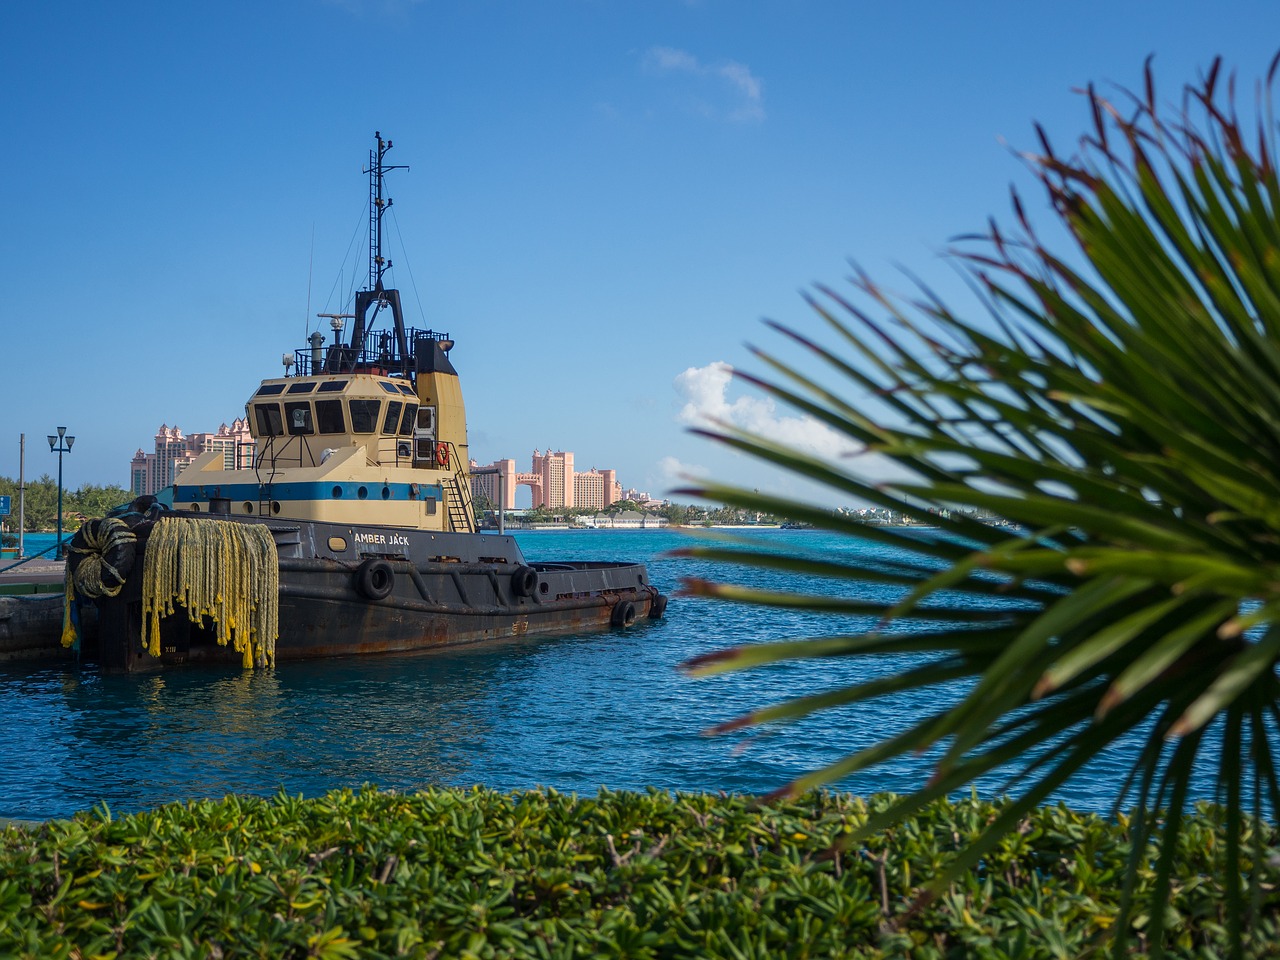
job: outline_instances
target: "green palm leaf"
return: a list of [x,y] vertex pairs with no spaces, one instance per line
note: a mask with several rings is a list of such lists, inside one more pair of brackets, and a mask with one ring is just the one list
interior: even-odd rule
[[[1139,922],[1154,957],[1165,948],[1163,897],[1171,887],[1184,810],[1197,790],[1196,767],[1215,766],[1232,896],[1226,915],[1238,957],[1262,898],[1253,872],[1264,857],[1251,818],[1275,815],[1280,799],[1273,744],[1280,726],[1280,229],[1280,189],[1268,102],[1258,103],[1258,148],[1250,150],[1234,104],[1219,97],[1217,63],[1201,83],[1187,88],[1183,113],[1162,115],[1148,70],[1146,95],[1115,106],[1088,89],[1095,129],[1069,160],[1049,148],[1027,159],[1075,249],[1050,254],[1015,196],[1018,234],[991,233],[957,253],[987,314],[967,321],[926,291],[916,303],[890,296],[861,271],[854,278],[856,301],[824,287],[807,297],[835,344],[775,325],[825,376],[756,350],[768,377],[740,374],[741,380],[847,439],[851,453],[874,453],[900,467],[893,482],[863,476],[857,454],[833,463],[725,425],[700,432],[749,456],[850,498],[938,525],[935,536],[910,535],[760,492],[710,483],[682,492],[803,521],[852,539],[893,548],[893,559],[814,557],[726,542],[697,545],[686,552],[708,560],[824,578],[830,593],[767,592],[728,582],[686,581],[686,592],[742,602],[864,616],[875,626],[860,635],[745,646],[691,660],[687,671],[700,676],[801,657],[905,657],[896,672],[762,708],[720,724],[713,733],[799,720],[817,711],[912,691],[937,691],[937,710],[880,742],[780,788],[789,795],[922,750],[938,759],[931,781],[868,821],[860,836],[887,826],[928,801],[998,772],[1017,794],[1001,815],[922,895],[928,896],[982,858],[1030,809],[1076,778],[1101,751],[1121,742],[1141,744],[1115,797],[1116,809],[1133,804],[1133,846],[1115,947],[1120,956]],[[1154,870],[1156,901],[1132,903],[1135,877]]]

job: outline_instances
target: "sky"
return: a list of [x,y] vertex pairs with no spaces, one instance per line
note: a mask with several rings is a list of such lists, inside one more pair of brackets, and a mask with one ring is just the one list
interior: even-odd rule
[[1280,47],[1280,6],[1269,2],[1150,1],[875,3],[858,0],[283,0],[207,3],[50,1],[1,7],[0,275],[6,295],[0,363],[0,476],[18,477],[20,435],[26,433],[26,477],[58,471],[45,437],[63,425],[77,440],[63,463],[65,485],[128,483],[128,462],[162,424],[208,432],[240,415],[260,379],[281,375],[280,356],[303,346],[318,313],[350,311],[350,292],[367,270],[367,160],[377,130],[394,143],[386,192],[395,200],[385,242],[410,325],[448,331],[465,393],[472,456],[482,463],[508,457],[527,470],[533,449],[573,450],[578,469],[615,468],[621,483],[661,497],[693,475],[821,499],[792,480],[688,432],[709,414],[835,457],[849,451],[813,423],[732,381],[730,369],[764,372],[748,345],[787,354],[765,317],[817,336],[822,327],[800,294],[820,283],[843,288],[854,262],[887,285],[906,288],[905,270],[959,299],[965,291],[947,254],[952,238],[984,229],[989,216],[1008,224],[1010,185],[1024,191],[1033,220],[1048,214],[1016,151],[1035,148],[1034,122],[1067,147],[1089,128],[1082,86],[1140,88],[1147,56],[1169,102],[1220,55],[1250,89]]

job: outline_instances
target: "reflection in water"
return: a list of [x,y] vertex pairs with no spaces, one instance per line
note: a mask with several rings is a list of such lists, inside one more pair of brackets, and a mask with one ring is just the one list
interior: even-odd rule
[[[291,663],[271,672],[195,667],[147,676],[102,676],[92,670],[0,667],[0,817],[41,819],[67,815],[104,801],[119,812],[181,799],[283,790],[308,795],[368,782],[395,789],[482,783],[503,791],[545,785],[586,794],[608,787],[763,792],[883,737],[939,706],[932,694],[848,708],[758,736],[747,742],[699,737],[699,731],[756,706],[854,681],[900,665],[886,660],[802,663],[699,681],[684,679],[674,668],[691,656],[746,641],[848,632],[863,626],[853,620],[680,598],[672,601],[666,619],[622,632],[485,645],[440,653]],[[635,558],[648,561],[653,582],[670,594],[680,575],[713,576],[710,567],[664,554],[684,542],[679,533],[597,532],[523,534],[521,542],[530,560]],[[851,792],[904,791],[920,784],[928,773],[929,758],[910,758],[840,784]],[[1063,798],[1082,808],[1104,809],[1130,751],[1116,749]],[[858,549],[819,532],[785,532],[769,535],[828,555]],[[742,578],[770,588],[831,589],[831,584],[746,570]]]
[[132,809],[165,801],[238,792],[264,793],[278,789],[313,794],[332,787],[372,782],[397,789],[465,780],[470,760],[483,743],[489,721],[485,708],[502,675],[510,679],[528,659],[527,651],[508,652],[506,656],[453,654],[379,658],[368,662],[336,660],[296,665],[277,671],[228,672],[193,668],[146,676],[102,676],[90,671],[18,675],[11,669],[0,675],[5,690],[4,730],[34,730],[36,735],[4,745],[7,762],[0,777],[0,815],[42,817],[64,814],[105,800],[112,808]]

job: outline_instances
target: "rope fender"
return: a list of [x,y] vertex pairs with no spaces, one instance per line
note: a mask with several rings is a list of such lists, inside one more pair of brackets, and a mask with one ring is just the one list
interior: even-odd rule
[[79,634],[76,601],[77,592],[87,599],[118,596],[134,564],[136,551],[136,535],[123,520],[108,517],[86,521],[75,534],[68,545],[68,555],[65,571],[63,631],[61,638],[62,647],[79,649]]
[[86,521],[74,535],[69,545],[67,572],[69,578],[74,578],[74,584],[79,595],[88,598],[113,597],[118,595],[134,565],[136,546],[136,535],[123,520],[108,517]]

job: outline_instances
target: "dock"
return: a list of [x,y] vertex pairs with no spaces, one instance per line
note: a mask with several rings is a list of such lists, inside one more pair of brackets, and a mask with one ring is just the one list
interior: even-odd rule
[[61,647],[65,562],[43,558],[34,558],[25,562],[6,560],[0,563],[0,661],[60,661],[74,659],[74,653]]
[[[41,557],[23,561],[7,558],[0,561],[0,596],[18,593],[61,593],[64,580],[65,562]],[[27,587],[38,587],[43,589],[22,589]]]

